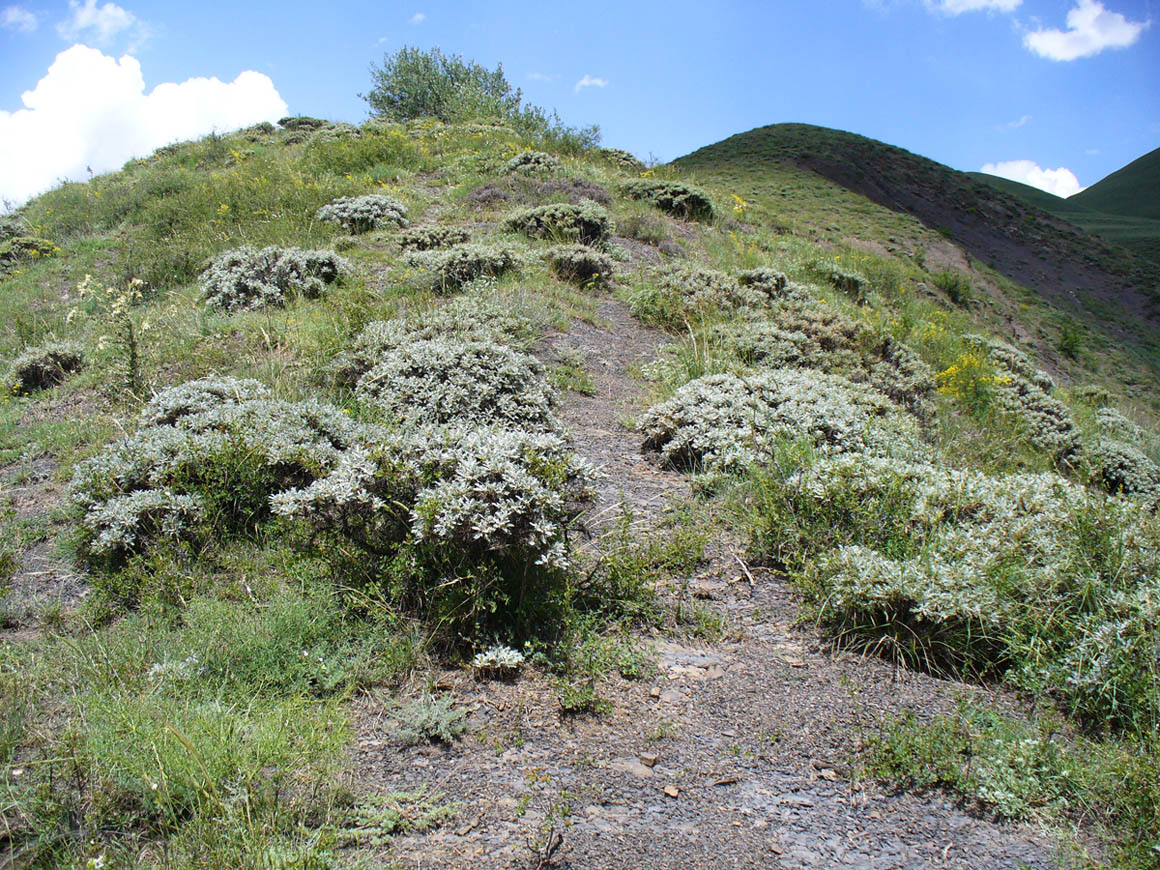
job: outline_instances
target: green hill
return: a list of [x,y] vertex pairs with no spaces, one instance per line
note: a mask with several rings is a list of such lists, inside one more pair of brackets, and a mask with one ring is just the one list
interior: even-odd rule
[[1095,211],[1115,215],[1160,220],[1160,147],[1132,162],[1070,198],[1073,202]]
[[931,246],[921,240],[935,233],[965,255],[1059,307],[1079,316],[1114,340],[1126,340],[1156,362],[1155,334],[1160,322],[1160,266],[1091,233],[1034,202],[991,183],[894,146],[852,133],[802,124],[777,124],[738,134],[673,161],[675,166],[705,179],[740,187],[788,219],[792,215],[837,242],[846,236],[874,240],[889,250],[911,235],[904,247]]
[[[1154,152],[1077,195],[1065,199],[1020,183],[984,173],[967,173],[973,178],[1047,212],[1058,216],[1095,235],[1124,247],[1154,263],[1160,263],[1160,220],[1124,211],[1113,212],[1106,210],[1122,206],[1148,212],[1152,200],[1145,194],[1158,188],[1154,181],[1151,188],[1147,187],[1148,179],[1134,172],[1145,195],[1137,197],[1134,202],[1119,197],[1105,196],[1097,192],[1094,203],[1103,203],[1105,211],[1086,199],[1088,193],[1099,188],[1106,192],[1105,182],[1115,181],[1114,187],[1122,187],[1120,175],[1143,161],[1153,157]],[[1139,193],[1135,188],[1130,189],[1123,185],[1125,193]]]

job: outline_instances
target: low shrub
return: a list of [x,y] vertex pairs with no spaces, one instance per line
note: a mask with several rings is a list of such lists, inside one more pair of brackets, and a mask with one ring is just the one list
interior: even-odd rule
[[729,351],[745,364],[765,368],[797,367],[817,369],[844,376],[854,381],[867,382],[899,404],[916,413],[923,413],[936,388],[933,372],[912,349],[888,336],[879,335],[864,324],[847,317],[834,307],[815,303],[785,303],[771,308],[765,318],[734,322],[716,328],[716,337]]
[[969,278],[956,270],[942,270],[931,275],[932,283],[939,289],[943,291],[954,304],[964,306],[970,303],[973,295],[971,283]]
[[914,419],[898,410],[880,393],[837,376],[809,370],[786,370],[742,377],[730,374],[710,375],[685,384],[670,399],[646,411],[637,426],[645,436],[644,448],[659,451],[669,464],[705,471],[739,471],[750,465],[768,463],[781,440],[805,438],[823,453],[860,453],[912,457],[925,454]]
[[559,169],[561,164],[558,158],[554,155],[539,151],[529,151],[521,152],[507,162],[502,169],[504,174],[525,174],[530,175],[549,174]]
[[483,276],[498,277],[507,272],[516,270],[521,262],[515,249],[501,246],[467,243],[455,245],[450,248],[411,253],[405,257],[408,264],[431,274],[434,291],[441,293],[450,293],[458,290],[468,283]]
[[690,315],[712,319],[743,309],[760,310],[766,308],[772,301],[771,293],[779,293],[776,279],[771,283],[753,280],[743,284],[735,277],[724,272],[693,266],[671,266],[662,271],[654,283],[635,295],[631,301],[636,316],[670,327],[682,328]]
[[398,199],[382,194],[369,194],[355,197],[341,197],[320,208],[316,214],[317,219],[340,225],[346,232],[355,234],[388,227],[403,227],[408,224],[406,208]]
[[649,201],[659,209],[676,217],[701,221],[711,221],[715,215],[715,210],[708,195],[704,190],[679,182],[648,179],[636,179],[622,185],[622,191],[632,199]]
[[280,494],[273,499],[278,514],[302,521],[323,551],[350,560],[337,568],[350,581],[382,583],[395,604],[434,621],[455,638],[477,639],[503,633],[520,638],[533,635],[561,603],[568,563],[567,530],[583,502],[591,498],[592,468],[557,434],[462,426],[426,427],[382,440],[369,448],[348,451],[331,473],[306,487]]
[[270,515],[269,498],[275,492],[311,481],[334,466],[344,451],[367,438],[369,430],[332,407],[312,402],[292,403],[271,400],[268,391],[255,382],[211,377],[161,392],[143,409],[139,430],[77,466],[70,487],[71,502],[81,510],[79,552],[98,565],[117,566],[133,553],[147,549],[155,539],[200,538],[200,531],[248,533]]
[[521,233],[533,238],[549,238],[562,241],[572,241],[591,246],[602,246],[612,235],[614,227],[611,217],[606,210],[594,202],[586,201],[578,205],[562,204],[553,204],[517,211],[506,218],[503,225],[506,230]]
[[276,124],[286,130],[299,131],[297,130],[313,131],[329,126],[330,122],[325,120],[308,116],[288,116],[280,119]]
[[0,241],[0,275],[3,275],[26,263],[57,256],[60,251],[59,246],[47,239],[20,235],[16,235]]
[[552,429],[556,426],[552,413],[554,393],[546,379],[542,365],[533,357],[492,341],[455,338],[434,338],[425,340],[413,340],[383,352],[374,366],[357,381],[356,393],[362,401],[381,410],[392,420],[420,423],[449,424],[462,419],[484,424],[501,424],[536,430]]
[[396,239],[404,250],[426,251],[438,248],[444,248],[467,242],[471,234],[463,228],[450,226],[428,224],[414,227],[403,231],[396,235]]
[[608,162],[625,172],[632,173],[638,173],[644,170],[644,165],[641,161],[628,151],[621,149],[604,147],[599,149],[599,155]]
[[332,252],[272,246],[260,249],[247,246],[218,255],[199,278],[203,298],[208,306],[230,312],[285,305],[298,295],[315,299],[324,293],[327,285],[337,282],[348,267],[345,261]]
[[608,255],[583,245],[567,245],[552,248],[548,253],[548,262],[553,273],[561,280],[582,285],[608,282],[613,270],[612,260]]
[[350,349],[339,354],[329,367],[338,385],[351,388],[386,355],[411,342],[438,339],[455,339],[463,341],[485,341],[502,344],[527,344],[539,334],[534,325],[526,318],[513,312],[510,306],[472,296],[464,296],[451,300],[446,304],[423,309],[389,321],[373,321],[367,324],[355,339]]
[[1127,442],[1110,438],[1097,438],[1094,444],[1086,447],[1087,458],[1094,464],[1098,483],[1110,493],[1136,498],[1154,506],[1160,503],[1160,467],[1141,450]]
[[1104,496],[1052,473],[992,476],[910,462],[854,456],[820,458],[800,471],[788,466],[761,479],[757,492],[755,550],[791,571],[806,592],[816,613],[842,644],[889,653],[911,665],[973,676],[1001,676],[1018,687],[1054,696],[1067,710],[1091,725],[1147,734],[1160,720],[1160,694],[1153,675],[1160,642],[1154,628],[1160,614],[1154,578],[1160,565],[1160,522],[1153,512],[1134,503]]
[[820,277],[837,290],[860,302],[867,298],[870,286],[866,278],[859,271],[840,265],[830,263],[828,267],[820,268]]
[[84,366],[84,353],[77,343],[52,341],[43,344],[27,348],[10,364],[3,381],[3,389],[10,394],[26,394],[57,385]]

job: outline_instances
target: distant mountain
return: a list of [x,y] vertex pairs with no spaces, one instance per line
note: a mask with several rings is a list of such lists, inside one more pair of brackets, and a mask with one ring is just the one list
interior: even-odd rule
[[[1123,247],[1091,233],[1083,223],[1122,224],[1126,218],[1089,213],[1087,203],[1062,199],[999,179],[960,172],[909,151],[852,133],[803,124],[776,124],[735,135],[674,161],[682,169],[691,170],[708,179],[742,178],[753,184],[787,166],[804,170],[895,212],[910,215],[950,239],[966,253],[1057,305],[1084,313],[1092,321],[1147,324],[1151,335],[1160,324],[1160,266]],[[1129,207],[1140,208],[1124,194],[1117,197]]]

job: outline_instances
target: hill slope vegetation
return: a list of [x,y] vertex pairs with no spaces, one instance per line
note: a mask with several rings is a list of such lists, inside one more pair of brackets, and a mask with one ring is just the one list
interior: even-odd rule
[[[346,124],[293,118],[170,147],[86,184],[67,184],[30,202],[5,224],[0,277],[0,355],[8,362],[0,420],[0,769],[0,862],[24,866],[552,866],[746,866],[784,854],[790,866],[874,862],[901,867],[960,855],[965,866],[1053,866],[1059,852],[1146,868],[1160,839],[1160,689],[1156,677],[1160,560],[1160,441],[1154,425],[1155,381],[1108,333],[1068,289],[1088,275],[1150,326],[1153,306],[1115,250],[936,165],[863,139],[851,165],[848,136],[791,127],[772,137],[743,135],[672,166],[646,168],[627,153],[493,119]],[[1007,276],[1061,269],[1063,283],[1025,288]],[[840,173],[893,209],[821,177]],[[997,247],[996,215],[1010,223],[1013,247]]]

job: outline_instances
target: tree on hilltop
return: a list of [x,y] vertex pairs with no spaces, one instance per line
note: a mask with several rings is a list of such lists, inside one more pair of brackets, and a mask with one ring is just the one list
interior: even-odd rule
[[507,81],[501,63],[493,70],[457,55],[446,55],[438,47],[428,50],[406,46],[394,53],[384,56],[382,66],[371,63],[372,89],[361,97],[368,102],[372,116],[394,121],[404,121],[426,117],[450,123],[485,120],[500,120],[525,136],[545,140],[560,150],[580,150],[597,145],[601,136],[597,126],[578,128],[565,125],[554,111],[549,113],[538,106],[522,104],[522,92]]

